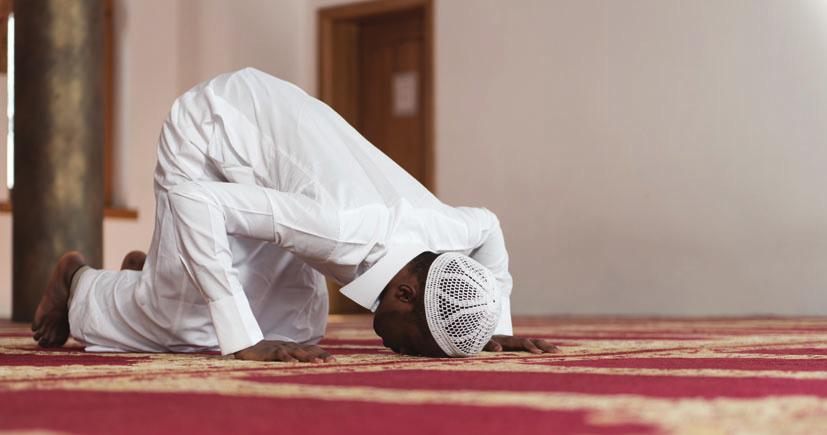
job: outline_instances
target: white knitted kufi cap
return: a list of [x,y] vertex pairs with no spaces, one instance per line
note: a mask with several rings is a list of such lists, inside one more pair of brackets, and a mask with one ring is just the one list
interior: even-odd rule
[[457,357],[470,356],[479,353],[488,342],[492,336],[500,315],[500,300],[495,280],[490,270],[468,256],[457,253],[445,253],[438,256],[430,267],[425,286],[424,301],[426,317],[430,332],[439,346],[448,356]]

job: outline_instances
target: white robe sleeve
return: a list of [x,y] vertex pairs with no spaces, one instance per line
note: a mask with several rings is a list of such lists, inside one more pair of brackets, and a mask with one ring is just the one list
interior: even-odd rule
[[498,324],[494,331],[494,335],[513,335],[510,300],[513,284],[512,278],[508,270],[509,260],[500,223],[495,214],[486,209],[480,209],[483,213],[481,233],[482,244],[472,252],[470,256],[491,270],[497,282],[501,296],[501,312]]
[[195,284],[207,300],[221,351],[225,355],[250,347],[264,338],[244,292],[233,264],[228,236],[239,236],[272,242],[299,256],[310,260],[325,261],[336,246],[339,228],[337,216],[324,209],[316,202],[302,195],[282,192],[257,186],[227,183],[198,181],[177,185],[169,191],[170,206],[175,223],[181,261]]

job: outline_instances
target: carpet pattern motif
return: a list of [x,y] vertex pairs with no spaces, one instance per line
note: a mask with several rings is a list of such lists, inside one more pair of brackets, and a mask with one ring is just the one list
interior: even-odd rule
[[691,434],[724,433],[827,433],[827,318],[749,318],[731,319],[531,318],[515,319],[516,334],[549,339],[563,350],[560,354],[486,353],[470,359],[433,359],[397,356],[384,348],[371,330],[369,317],[332,317],[323,346],[338,358],[334,364],[269,363],[245,362],[214,354],[88,354],[74,341],[62,349],[37,349],[24,324],[0,323],[0,433],[292,433],[301,434],[334,433],[454,434],[467,433],[668,433]]

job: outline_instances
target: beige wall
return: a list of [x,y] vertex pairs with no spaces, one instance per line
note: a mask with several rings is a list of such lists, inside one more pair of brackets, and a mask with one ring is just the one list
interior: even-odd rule
[[827,3],[816,1],[522,1],[439,1],[437,11],[438,188],[446,201],[486,204],[500,214],[511,251],[515,281],[514,306],[518,312],[707,314],[766,312],[827,315]]
[[[449,203],[488,206],[501,217],[510,251],[515,282],[514,311],[524,313],[648,313],[671,314],[762,313],[827,314],[827,200],[823,194],[827,175],[827,4],[817,1],[670,1],[435,0],[437,191]],[[315,8],[341,0],[257,0],[120,1],[116,16],[122,33],[119,45],[118,200],[140,210],[139,221],[105,221],[105,266],[114,268],[125,251],[147,245],[152,229],[152,174],[156,134],[173,98],[192,85],[218,73],[252,64],[315,92]],[[10,226],[7,214],[0,216],[0,317],[8,315],[10,303]]]

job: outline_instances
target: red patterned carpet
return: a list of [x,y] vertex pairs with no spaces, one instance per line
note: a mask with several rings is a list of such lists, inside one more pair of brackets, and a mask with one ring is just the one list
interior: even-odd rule
[[139,434],[156,433],[429,434],[683,433],[692,434],[743,433],[827,433],[827,319],[639,319],[569,318],[517,319],[517,334],[552,339],[564,352],[555,355],[501,354],[484,353],[476,358],[443,360],[397,356],[384,349],[373,334],[367,317],[334,317],[323,345],[338,357],[338,363],[322,365],[244,362],[216,355],[126,354],[86,354],[72,341],[66,348],[46,351],[36,348],[25,326],[0,322],[0,433],[46,433]]

